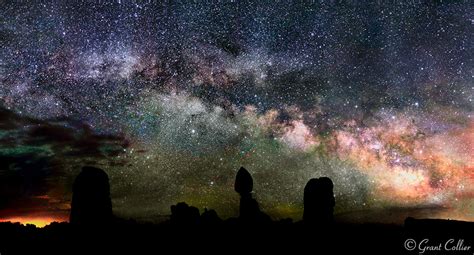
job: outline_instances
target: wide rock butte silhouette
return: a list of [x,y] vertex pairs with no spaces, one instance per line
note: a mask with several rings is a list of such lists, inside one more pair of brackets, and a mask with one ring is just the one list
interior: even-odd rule
[[100,225],[109,223],[113,218],[111,198],[110,197],[110,188],[108,175],[101,169],[89,166],[82,167],[81,173],[77,176],[73,185],[73,194],[71,206],[70,223],[80,225]]

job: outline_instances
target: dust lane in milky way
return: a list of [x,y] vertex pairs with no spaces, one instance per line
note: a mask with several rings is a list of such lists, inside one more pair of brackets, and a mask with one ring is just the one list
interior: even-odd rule
[[15,218],[33,212],[43,215],[66,215],[69,209],[71,183],[82,165],[89,164],[104,168],[110,176],[115,214],[121,216],[155,221],[168,214],[170,204],[183,201],[202,208],[214,208],[224,217],[237,215],[238,197],[232,189],[236,170],[244,165],[254,175],[256,195],[263,209],[275,218],[289,217],[300,218],[303,188],[309,178],[328,175],[334,182],[338,213],[397,208],[448,208],[450,213],[434,214],[427,216],[473,220],[474,149],[473,84],[473,5],[468,3],[323,3],[313,2],[275,3],[221,2],[217,3],[135,2],[126,3],[1,2],[0,115],[0,218]]

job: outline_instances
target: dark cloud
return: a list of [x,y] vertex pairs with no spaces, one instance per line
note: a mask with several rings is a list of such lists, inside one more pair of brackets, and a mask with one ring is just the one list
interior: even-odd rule
[[[24,208],[34,208],[38,206],[45,206],[51,201],[59,198],[45,198],[53,188],[63,188],[65,176],[65,172],[69,170],[71,162],[80,162],[86,160],[92,162],[97,159],[110,157],[122,152],[129,145],[123,136],[111,135],[105,135],[95,134],[86,124],[78,125],[71,121],[61,120],[52,121],[38,120],[22,116],[12,111],[0,108],[0,209],[13,207]],[[68,194],[67,189],[64,194],[58,194],[62,196]]]

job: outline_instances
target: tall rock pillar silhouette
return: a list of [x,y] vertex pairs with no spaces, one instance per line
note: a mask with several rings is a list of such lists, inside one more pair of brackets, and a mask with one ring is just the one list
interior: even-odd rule
[[87,166],[82,168],[81,173],[76,178],[73,185],[73,194],[71,206],[70,221],[71,224],[84,225],[103,225],[111,222],[113,216],[112,211],[112,205],[110,195],[109,177],[102,169]]
[[304,192],[304,209],[303,220],[305,223],[323,225],[328,225],[333,223],[333,213],[335,204],[335,200],[333,190],[333,183],[331,179],[327,177],[322,177],[318,179],[314,178],[309,180],[305,187]]

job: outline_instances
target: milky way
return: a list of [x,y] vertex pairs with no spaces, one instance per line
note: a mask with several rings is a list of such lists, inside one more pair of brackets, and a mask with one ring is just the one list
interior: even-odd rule
[[117,215],[155,221],[168,214],[170,204],[184,201],[201,208],[213,208],[226,217],[238,215],[238,195],[232,190],[235,173],[240,166],[245,166],[255,178],[255,194],[263,210],[275,218],[301,217],[303,187],[311,177],[328,176],[334,180],[338,213],[381,208],[402,208],[425,207],[456,208],[455,213],[444,216],[465,219],[473,219],[474,149],[474,67],[473,59],[474,5],[467,3],[422,3],[396,4],[389,1],[372,3],[299,1],[269,3],[265,2],[223,1],[212,3],[192,3],[169,1],[139,1],[107,3],[96,1],[76,3],[47,2],[35,3],[0,2],[0,83],[0,178],[0,216],[7,217],[37,213],[43,215],[67,213],[72,181],[82,165],[91,164],[104,168],[110,176],[114,211]]

